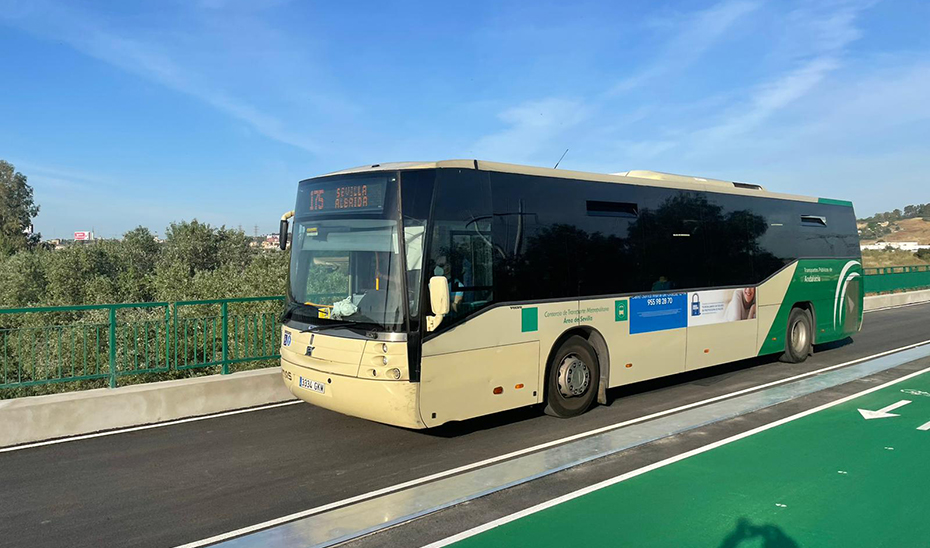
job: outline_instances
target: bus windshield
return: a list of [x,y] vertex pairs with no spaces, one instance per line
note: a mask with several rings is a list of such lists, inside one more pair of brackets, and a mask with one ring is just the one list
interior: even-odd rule
[[294,303],[306,305],[315,309],[310,317],[364,324],[372,324],[393,331],[402,328],[404,319],[403,278],[404,270],[399,250],[398,221],[387,219],[355,219],[298,220],[295,224],[290,277],[290,295]]

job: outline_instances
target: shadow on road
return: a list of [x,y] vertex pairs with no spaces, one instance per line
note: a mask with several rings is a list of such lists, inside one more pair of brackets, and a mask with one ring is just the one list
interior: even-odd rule
[[771,524],[753,525],[748,518],[743,517],[738,520],[735,528],[720,543],[719,548],[736,548],[750,546],[765,548],[800,548],[799,544],[785,533],[780,527]]
[[847,338],[836,341],[833,342],[815,345],[814,349],[815,353],[817,352],[826,351],[847,346],[853,343],[853,339],[851,337],[847,337]]

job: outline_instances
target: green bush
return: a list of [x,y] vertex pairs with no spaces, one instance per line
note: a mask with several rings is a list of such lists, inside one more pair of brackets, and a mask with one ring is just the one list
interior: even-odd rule
[[167,229],[164,243],[159,244],[147,228],[139,227],[126,233],[121,241],[107,240],[75,244],[60,250],[36,248],[0,258],[0,307],[18,307],[212,299],[251,296],[281,295],[285,292],[288,254],[278,251],[263,251],[249,246],[249,239],[242,231],[209,225],[195,221],[172,223]]

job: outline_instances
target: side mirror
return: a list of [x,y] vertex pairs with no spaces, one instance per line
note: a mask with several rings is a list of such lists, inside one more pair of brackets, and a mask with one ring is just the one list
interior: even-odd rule
[[289,224],[287,219],[281,219],[280,223],[279,234],[279,247],[281,250],[285,250],[287,246],[288,233],[289,229]]
[[448,280],[443,276],[432,276],[429,281],[429,291],[431,308],[433,316],[427,316],[427,331],[434,331],[439,325],[445,315],[449,313],[450,307],[450,294]]

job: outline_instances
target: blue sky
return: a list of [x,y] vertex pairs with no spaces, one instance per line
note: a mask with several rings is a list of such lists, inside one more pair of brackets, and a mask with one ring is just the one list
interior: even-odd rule
[[920,0],[798,2],[751,0],[659,2],[289,2],[281,0],[213,0],[65,2],[0,0],[0,61],[5,69],[0,101],[0,155],[28,176],[42,209],[35,225],[47,238],[93,227],[100,236],[113,237],[142,223],[161,233],[171,220],[193,219],[263,232],[274,230],[281,212],[291,209],[299,179],[346,167],[385,161],[472,158],[550,166],[569,148],[560,168],[603,172],[649,169],[758,183],[777,191],[852,199],[860,216],[930,199],[930,3]]

